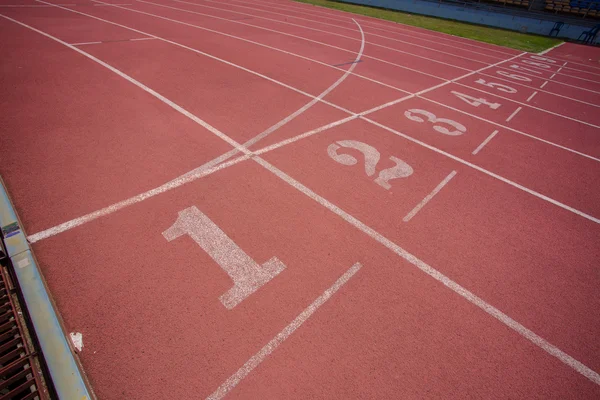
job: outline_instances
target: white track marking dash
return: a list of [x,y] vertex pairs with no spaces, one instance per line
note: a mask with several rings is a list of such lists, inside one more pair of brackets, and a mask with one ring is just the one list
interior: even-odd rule
[[403,220],[405,222],[409,222],[428,202],[448,183],[457,173],[456,171],[452,171],[443,181],[434,188],[432,192],[431,192],[404,217]]
[[498,130],[495,130],[471,153],[474,155],[475,155],[490,141],[498,132]]
[[509,122],[522,108],[523,107],[518,107],[506,120],[506,122]]
[[304,310],[288,325],[280,332],[259,351],[254,355],[235,373],[224,382],[217,390],[207,397],[207,400],[216,400],[221,399],[225,396],[241,381],[293,333],[321,306],[335,294],[362,266],[360,263],[356,263],[348,270],[329,288]]

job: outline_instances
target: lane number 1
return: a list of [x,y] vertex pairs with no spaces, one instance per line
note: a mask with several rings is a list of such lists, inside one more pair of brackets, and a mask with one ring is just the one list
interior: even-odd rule
[[248,255],[211,220],[196,207],[192,206],[179,212],[178,217],[174,224],[162,233],[169,242],[183,235],[189,235],[230,277],[235,285],[218,298],[227,309],[232,309],[242,301],[255,292],[285,269],[285,265],[275,257],[271,258],[260,266]]

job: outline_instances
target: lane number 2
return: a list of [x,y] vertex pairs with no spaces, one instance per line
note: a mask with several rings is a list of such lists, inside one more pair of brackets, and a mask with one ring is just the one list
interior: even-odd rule
[[271,258],[260,266],[248,255],[211,220],[196,207],[192,206],[179,212],[178,217],[174,224],[162,233],[169,242],[183,235],[189,235],[229,276],[235,285],[218,298],[227,309],[232,309],[242,301],[262,287],[287,267],[276,257]]
[[[362,142],[353,140],[340,140],[328,146],[327,151],[329,157],[340,164],[349,166],[356,165],[358,161],[354,156],[347,154],[341,154],[337,152],[343,148],[356,150],[362,153],[364,157],[364,166],[366,175],[370,177],[374,175],[376,171],[376,167],[381,157],[379,151],[374,147]],[[388,190],[392,187],[388,182],[393,179],[404,178],[412,175],[413,171],[412,167],[402,160],[391,155],[389,158],[396,166],[382,170],[374,181],[375,183]]]

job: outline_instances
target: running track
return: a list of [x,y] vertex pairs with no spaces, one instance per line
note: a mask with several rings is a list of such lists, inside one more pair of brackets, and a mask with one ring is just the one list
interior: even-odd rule
[[415,28],[283,0],[166,0],[62,1],[3,0],[0,7],[1,171],[68,332],[82,332],[84,347],[79,356],[96,395],[101,399],[282,398],[600,398],[600,270],[600,52],[595,48],[566,44],[540,56]]

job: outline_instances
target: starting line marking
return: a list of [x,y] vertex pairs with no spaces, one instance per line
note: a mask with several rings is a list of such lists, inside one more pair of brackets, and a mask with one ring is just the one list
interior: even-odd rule
[[474,155],[476,155],[483,147],[489,143],[494,136],[498,133],[498,130],[495,130],[471,153]]
[[254,355],[235,373],[224,382],[217,390],[207,397],[207,400],[217,400],[221,399],[229,392],[253,370],[268,356],[292,334],[316,311],[356,274],[362,266],[360,263],[356,263],[348,270],[329,288],[304,310],[288,325],[280,332],[259,351]]
[[407,214],[403,219],[404,222],[409,222],[429,201],[458,173],[453,171],[433,189],[433,191],[428,194],[420,203],[416,205],[414,209]]

